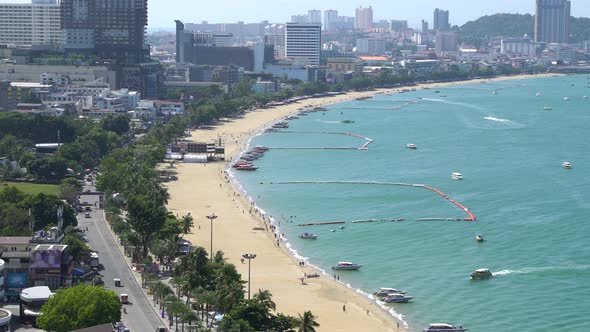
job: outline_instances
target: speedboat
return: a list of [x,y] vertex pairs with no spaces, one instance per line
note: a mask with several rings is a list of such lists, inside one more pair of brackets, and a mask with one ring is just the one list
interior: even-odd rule
[[564,97],[563,99],[564,101],[568,101],[571,99],[568,97]]
[[413,150],[417,149],[417,146],[414,144],[410,144],[412,143],[406,145],[407,150],[408,149],[413,149]]
[[545,105],[544,110],[552,110],[552,107],[546,106]]
[[385,297],[391,294],[406,294],[406,292],[404,291],[393,288],[382,288],[378,291],[373,293],[374,296],[379,297]]
[[463,332],[469,330],[460,326],[455,326],[445,323],[431,323],[429,327],[423,330],[423,332]]
[[299,238],[304,239],[317,239],[318,237],[318,235],[310,233],[304,233],[300,235]]
[[480,268],[471,273],[470,276],[473,279],[488,279],[492,277],[493,276],[491,271],[489,269],[485,268]]
[[461,173],[457,172],[454,172],[451,174],[451,178],[455,180],[462,180],[463,178]]
[[386,303],[406,303],[413,299],[415,297],[413,296],[409,296],[404,294],[394,293],[386,296],[383,300]]
[[566,161],[565,160],[562,164],[563,167],[567,169],[568,169],[572,168],[572,164],[570,162]]
[[238,170],[249,171],[254,171],[258,169],[258,167],[251,164],[249,165],[241,165],[235,168]]
[[339,262],[337,265],[332,267],[333,270],[357,270],[363,266],[361,265],[349,262]]
[[485,240],[482,234],[477,234],[476,236],[476,240],[477,242],[481,242],[485,241]]
[[342,120],[341,123],[348,124],[355,123],[355,121],[351,120]]
[[541,96],[541,93],[537,92],[536,95],[537,97]]

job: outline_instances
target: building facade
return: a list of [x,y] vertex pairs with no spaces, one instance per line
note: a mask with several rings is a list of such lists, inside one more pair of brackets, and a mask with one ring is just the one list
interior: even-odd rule
[[315,23],[320,24],[322,23],[321,14],[321,10],[309,10],[308,13],[308,23]]
[[436,8],[434,12],[434,14],[433,29],[439,31],[445,31],[450,30],[449,15],[449,11],[441,10],[443,9]]
[[505,39],[501,39],[501,54],[515,55],[519,55],[523,57],[530,58],[534,58],[536,55],[536,48],[534,43],[525,35],[525,38]]
[[569,39],[570,29],[571,3],[569,0],[536,0],[535,31],[535,42],[558,43],[568,43]]
[[406,20],[391,20],[389,24],[389,29],[390,31],[399,32],[403,29],[407,29],[408,27],[408,21]]
[[146,43],[147,11],[147,0],[61,0],[61,12],[62,20],[61,25],[64,35],[64,47],[67,51],[76,53],[87,52],[105,59],[111,59],[124,64],[135,64],[145,62],[149,56],[149,49]]
[[364,30],[364,31],[372,29],[373,25],[373,11],[371,6],[367,7],[363,7],[361,6],[356,9],[355,25],[355,29],[360,30]]
[[444,56],[448,55],[457,51],[457,36],[454,32],[442,31],[437,31],[436,36],[435,51],[437,56]]
[[328,32],[332,32],[336,30],[336,26],[335,24],[338,20],[338,11],[336,10],[327,10],[325,11],[324,12],[324,31]]
[[34,2],[29,4],[23,3],[4,3],[0,4],[0,44],[17,45],[47,45],[57,47],[61,45],[62,39],[60,5],[54,0],[42,3]]
[[286,23],[285,34],[286,57],[299,61],[306,65],[319,66],[321,53],[321,24],[306,24]]

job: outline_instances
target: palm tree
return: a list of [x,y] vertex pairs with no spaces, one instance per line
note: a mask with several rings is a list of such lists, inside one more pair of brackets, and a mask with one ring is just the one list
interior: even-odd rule
[[182,230],[184,234],[189,234],[191,230],[194,226],[193,218],[189,212],[187,215],[183,216],[181,220]]
[[198,322],[199,318],[198,314],[189,307],[187,305],[187,309],[183,311],[180,315],[180,319],[182,320],[182,329],[184,332],[184,324],[186,323],[191,326],[193,322]]
[[276,305],[272,300],[272,295],[270,291],[269,290],[265,290],[259,289],[258,293],[254,295],[254,300],[255,300],[262,304],[267,310],[272,311],[276,310]]
[[244,290],[242,281],[229,281],[231,282],[221,284],[217,287],[216,292],[217,302],[217,306],[220,311],[225,313],[230,312],[233,307],[239,303],[244,299]]
[[297,324],[298,332],[316,332],[315,327],[319,327],[320,325],[316,320],[317,317],[314,316],[311,311],[305,311],[303,315],[299,314],[299,318],[297,320]]

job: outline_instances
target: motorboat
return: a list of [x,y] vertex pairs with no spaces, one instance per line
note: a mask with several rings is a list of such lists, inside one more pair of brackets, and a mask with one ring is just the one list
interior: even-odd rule
[[463,178],[461,173],[457,172],[454,172],[451,174],[451,178],[455,180],[462,180]]
[[454,326],[450,324],[444,323],[431,323],[429,327],[423,330],[423,332],[463,332],[469,330],[460,326]]
[[536,98],[537,97],[541,96],[541,93],[537,92],[536,94]]
[[357,270],[361,268],[363,266],[361,265],[349,262],[339,262],[337,265],[332,267],[333,270]]
[[492,277],[493,275],[491,271],[489,269],[485,268],[480,268],[471,273],[470,276],[473,279],[488,279]]
[[437,94],[441,92],[439,90],[435,90],[434,93]]
[[413,299],[414,297],[415,296],[410,296],[403,294],[393,293],[395,294],[390,294],[383,298],[383,302],[388,303],[406,303]]
[[258,167],[251,164],[249,165],[243,165],[239,166],[236,168],[237,170],[250,171],[254,171],[258,169]]
[[348,124],[355,123],[355,121],[351,120],[342,120],[341,123]]
[[409,149],[416,150],[417,148],[418,147],[414,144],[410,144],[412,143],[408,144],[407,143],[406,148]]
[[564,101],[568,101],[571,99],[568,97],[564,97],[563,99]]
[[481,234],[477,234],[476,236],[476,240],[477,242],[481,242],[485,241],[484,236]]
[[563,167],[567,169],[568,169],[572,168],[572,164],[570,162],[566,161],[565,160],[562,164]]
[[299,237],[299,238],[304,239],[317,239],[318,237],[318,235],[310,233],[306,233],[308,232],[301,234]]
[[544,110],[551,110],[554,108],[547,106],[546,107],[545,105]]
[[385,297],[391,294],[406,294],[406,292],[402,290],[400,290],[393,288],[381,288],[380,290],[373,293],[374,296],[379,297]]

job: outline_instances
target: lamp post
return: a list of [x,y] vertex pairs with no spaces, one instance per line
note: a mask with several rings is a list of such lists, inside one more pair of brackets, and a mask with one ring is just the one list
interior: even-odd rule
[[243,258],[247,259],[248,261],[248,299],[250,299],[250,295],[251,275],[251,260],[255,258],[256,258],[256,254],[243,254]]
[[205,217],[210,220],[211,230],[210,253],[209,252],[211,261],[213,260],[213,226],[212,221],[219,217],[213,213]]

